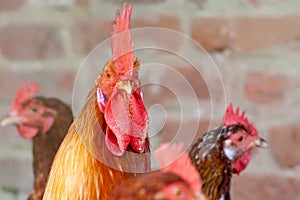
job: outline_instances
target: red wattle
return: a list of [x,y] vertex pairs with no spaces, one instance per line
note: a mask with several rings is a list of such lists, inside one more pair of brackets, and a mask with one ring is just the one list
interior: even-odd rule
[[38,128],[30,126],[26,126],[26,125],[21,124],[18,126],[18,130],[21,136],[27,139],[31,139],[32,138],[38,134]]
[[[122,156],[126,150],[127,147],[130,141],[130,137],[129,136],[125,138],[120,139],[117,139],[116,135],[113,133],[109,127],[106,128],[105,143],[110,152],[117,156]],[[120,141],[124,142],[121,144],[119,144],[119,140]]]
[[234,162],[234,173],[239,174],[246,168],[250,161],[252,156],[252,152],[250,151],[247,152],[240,158]]
[[[135,151],[140,153],[144,151],[145,146],[145,142],[147,131],[148,120],[148,116],[140,95],[140,91],[135,91],[134,93],[129,95],[123,90],[116,88],[113,93],[111,97],[108,101],[105,110],[104,115],[107,125],[110,130],[106,132],[108,133],[105,140],[110,143],[106,143],[107,147],[116,155],[122,153],[117,151],[116,146],[123,151],[127,149],[129,143]],[[114,133],[114,137],[110,135]],[[116,140],[118,142],[113,142]]]

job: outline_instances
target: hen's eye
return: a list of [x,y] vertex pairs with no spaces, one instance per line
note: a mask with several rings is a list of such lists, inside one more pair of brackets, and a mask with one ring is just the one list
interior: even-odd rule
[[239,142],[243,141],[243,136],[240,136],[238,139]]
[[179,197],[181,196],[182,192],[179,188],[174,188],[174,192],[173,190],[174,194],[174,196]]
[[107,77],[110,77],[111,76],[110,73],[107,73]]

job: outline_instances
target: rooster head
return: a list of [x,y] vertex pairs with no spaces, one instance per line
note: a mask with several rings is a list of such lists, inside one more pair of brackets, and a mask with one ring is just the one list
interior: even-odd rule
[[43,103],[42,98],[36,97],[36,94],[39,87],[37,83],[31,83],[27,86],[23,81],[22,87],[19,87],[17,92],[14,98],[9,114],[3,118],[1,122],[1,126],[5,126],[11,124],[16,125],[21,136],[25,138],[33,138],[38,132],[45,133],[52,127],[56,113],[56,111],[50,108],[46,107]]
[[223,142],[223,146],[225,154],[229,159],[233,161],[233,172],[238,174],[246,168],[250,161],[252,156],[252,151],[253,147],[267,147],[267,142],[263,139],[258,136],[258,132],[255,127],[251,124],[245,116],[245,111],[240,116],[238,107],[234,113],[232,102],[228,107],[225,114],[223,121],[223,125],[228,128],[227,136]]
[[134,61],[133,44],[131,40],[130,30],[130,19],[132,8],[130,5],[126,10],[127,5],[124,2],[122,13],[117,10],[116,19],[112,24],[111,37],[112,59],[105,65],[101,76],[98,81],[97,96],[97,102],[99,110],[103,113],[107,126],[105,132],[106,132],[105,141],[107,147],[115,156],[122,156],[129,146],[136,152],[140,153],[144,152],[146,142],[148,123],[148,117],[147,112],[142,100],[142,96],[140,82],[138,78],[139,60]]

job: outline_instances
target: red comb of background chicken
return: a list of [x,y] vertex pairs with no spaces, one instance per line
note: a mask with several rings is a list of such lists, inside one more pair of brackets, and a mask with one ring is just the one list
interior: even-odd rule
[[245,116],[245,112],[244,110],[240,116],[239,113],[239,106],[234,113],[233,109],[232,104],[231,102],[230,104],[227,108],[226,112],[224,116],[223,123],[223,125],[228,126],[232,125],[241,124],[252,134],[250,135],[257,136],[258,134],[258,133],[254,126],[250,123],[249,123],[247,118]]
[[25,82],[22,82],[23,89],[22,87],[18,87],[18,90],[14,98],[11,108],[10,112],[15,111],[17,111],[20,107],[21,109],[22,104],[24,103],[35,96],[38,90],[39,86],[37,83],[30,83],[29,82],[28,87]]
[[132,6],[130,5],[126,11],[126,5],[128,4],[124,3],[122,12],[121,16],[119,11],[117,11],[116,16],[116,20],[112,22],[111,38],[112,58],[117,70],[116,70],[120,75],[124,75],[125,73],[130,71],[133,69],[134,63],[133,44],[131,40],[131,37],[129,29],[130,29],[130,19],[132,10]]
[[170,172],[174,173],[179,176],[187,182],[188,182],[191,187],[192,187],[193,191],[197,192],[201,191],[202,184],[198,173],[195,167],[192,163],[186,151],[182,153],[183,143],[177,144],[162,143],[156,152],[155,155],[156,160],[158,161],[161,167],[160,171],[165,172]]

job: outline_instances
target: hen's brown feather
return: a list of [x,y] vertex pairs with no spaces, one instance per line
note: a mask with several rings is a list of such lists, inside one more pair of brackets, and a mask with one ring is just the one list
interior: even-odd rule
[[[219,200],[223,198],[225,200],[230,200],[230,182],[232,175],[231,166],[231,162],[225,155],[223,151],[222,136],[223,126],[208,132],[201,138],[196,141],[192,146],[189,152],[189,155],[193,163],[196,167],[199,173],[202,180],[202,190],[204,194],[208,196],[212,200]],[[210,142],[214,141],[214,144],[209,144],[213,146],[208,153],[202,148],[207,148],[207,143],[209,138]],[[205,155],[198,153],[200,152],[206,152]]]
[[57,151],[67,132],[69,127],[73,120],[73,115],[70,107],[65,104],[58,99],[50,98],[36,97],[35,99],[43,102],[43,105],[49,108],[54,109],[57,113],[53,124],[49,131],[44,134],[39,132],[32,140],[33,144],[33,159],[34,185],[34,189],[28,198],[30,200],[41,200],[43,196],[47,181],[48,175],[50,171],[53,159]]
[[133,179],[128,181],[124,184],[121,185],[113,191],[112,195],[109,198],[109,200],[134,200],[132,199],[139,200],[153,200],[156,193],[160,191],[167,186],[175,183],[179,183],[184,185],[189,188],[189,185],[179,176],[173,173],[161,172],[154,172],[156,173],[151,173],[140,177],[136,179]]

